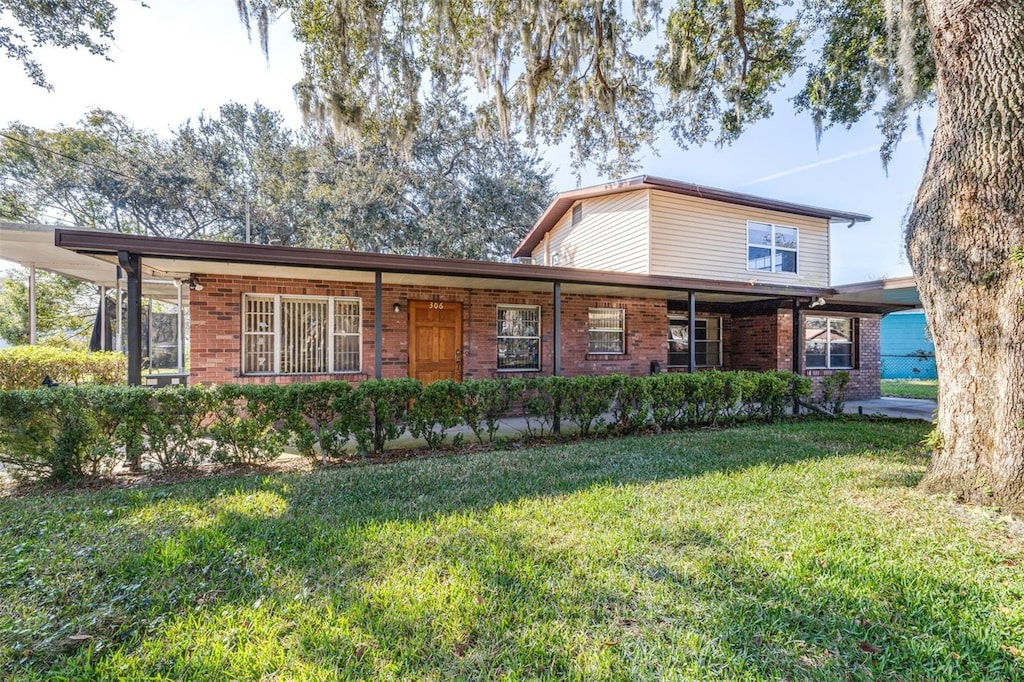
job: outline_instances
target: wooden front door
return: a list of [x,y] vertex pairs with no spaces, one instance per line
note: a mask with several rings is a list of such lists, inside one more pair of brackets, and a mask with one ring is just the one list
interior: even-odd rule
[[409,372],[411,377],[419,380],[425,384],[442,379],[462,380],[462,303],[443,301],[409,301],[410,326],[409,347]]

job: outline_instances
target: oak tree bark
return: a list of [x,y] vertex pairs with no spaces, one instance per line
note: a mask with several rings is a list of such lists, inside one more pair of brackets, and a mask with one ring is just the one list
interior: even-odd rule
[[907,247],[934,341],[939,380],[938,444],[921,485],[926,491],[952,493],[960,500],[999,505],[1024,513],[1024,312],[1021,268],[1010,260],[1011,247],[1024,245],[1024,3],[1019,0],[925,0],[937,70],[938,119],[926,170],[907,227]]

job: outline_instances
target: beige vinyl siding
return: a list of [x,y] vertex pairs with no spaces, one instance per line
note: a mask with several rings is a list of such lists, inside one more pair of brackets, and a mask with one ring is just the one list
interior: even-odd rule
[[[548,234],[549,254],[558,261],[550,260],[549,265],[639,273],[647,273],[648,241],[647,225],[648,211],[648,190],[639,190],[604,197],[582,200],[582,219],[575,229],[571,223],[572,210],[567,211]],[[544,263],[545,244],[543,239],[532,253],[536,263]]]
[[[682,276],[735,281],[756,281],[765,284],[797,284],[807,286],[829,286],[829,252],[827,220],[713,201],[655,190],[650,192],[650,274]],[[747,271],[747,220],[798,228],[798,270],[797,274]]]

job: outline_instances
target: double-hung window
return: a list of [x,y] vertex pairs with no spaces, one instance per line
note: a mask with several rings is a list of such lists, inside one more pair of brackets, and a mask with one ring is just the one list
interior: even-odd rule
[[797,273],[798,253],[798,228],[751,221],[747,222],[748,270],[781,273]]
[[625,354],[625,309],[597,308],[591,308],[588,312],[588,353],[595,354]]
[[497,370],[540,370],[540,307],[529,305],[497,305]]
[[[722,363],[721,317],[696,318],[694,331],[695,339],[695,355],[696,365],[702,367],[719,367]],[[689,367],[689,334],[687,317],[669,317],[669,338],[668,367]]]
[[854,367],[854,321],[850,318],[815,316],[807,316],[805,320],[805,366],[809,369],[849,369]]
[[355,298],[243,294],[242,365],[244,374],[314,374],[359,372],[361,368],[361,299]]

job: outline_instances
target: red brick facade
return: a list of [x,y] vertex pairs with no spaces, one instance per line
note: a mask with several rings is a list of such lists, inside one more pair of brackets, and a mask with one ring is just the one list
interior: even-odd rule
[[[190,293],[191,334],[190,381],[199,384],[216,384],[243,381],[269,383],[334,379],[363,380],[374,375],[374,284],[315,280],[203,275],[203,290]],[[463,373],[466,378],[551,374],[553,366],[553,299],[550,293],[385,284],[382,291],[382,376],[390,377],[408,376],[408,302],[412,300],[462,303],[463,317]],[[242,297],[244,293],[352,297],[362,300],[362,356],[360,372],[328,375],[243,376],[242,369]],[[668,304],[664,299],[608,297],[563,293],[561,300],[561,364],[563,376],[615,373],[645,375],[655,361],[664,369],[667,365],[668,343]],[[792,368],[792,310],[774,309],[741,314],[705,311],[698,305],[698,315],[722,318],[723,369],[767,370]],[[506,372],[497,370],[496,307],[500,304],[539,305],[541,312],[540,372]],[[858,323],[858,369],[851,371],[850,400],[879,396],[879,317],[861,316]],[[592,308],[625,308],[626,351],[623,355],[588,354],[588,310]],[[827,371],[814,369],[807,374],[818,381]]]

